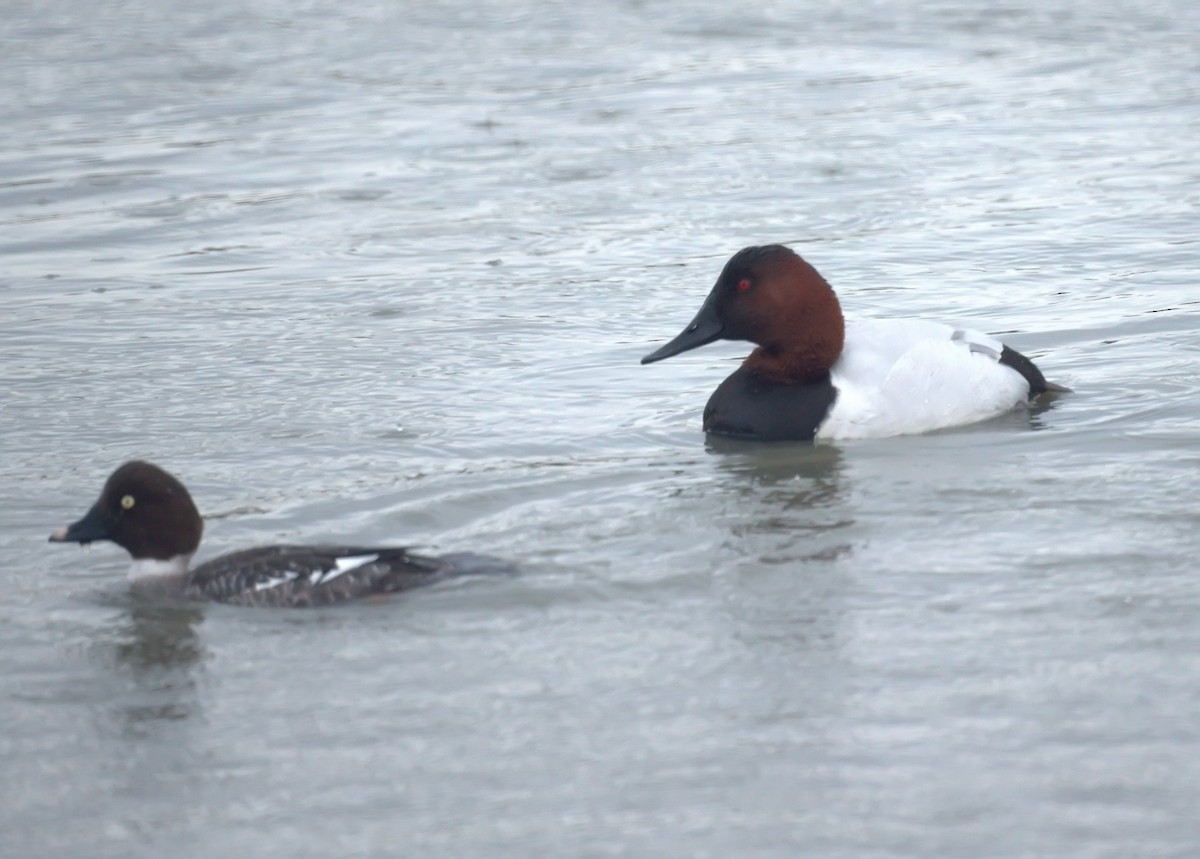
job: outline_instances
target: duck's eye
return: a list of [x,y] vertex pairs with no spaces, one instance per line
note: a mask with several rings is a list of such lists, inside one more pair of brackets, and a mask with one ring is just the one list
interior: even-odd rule
[[751,287],[751,281],[747,278],[743,278],[738,282],[737,287],[738,292],[747,292]]
[[126,495],[121,498],[120,504],[123,509],[126,510],[133,508],[136,502],[134,496],[130,495]]

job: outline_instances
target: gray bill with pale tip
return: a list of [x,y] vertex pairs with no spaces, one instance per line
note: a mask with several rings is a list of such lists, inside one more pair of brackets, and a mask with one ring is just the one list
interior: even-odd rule
[[49,537],[49,542],[68,542],[84,544],[109,539],[109,530],[107,517],[96,503],[85,516],[71,525],[58,528]]

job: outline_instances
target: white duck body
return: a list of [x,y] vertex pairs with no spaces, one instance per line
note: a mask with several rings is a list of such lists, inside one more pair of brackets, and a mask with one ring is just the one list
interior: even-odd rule
[[1005,348],[1001,341],[980,332],[929,321],[864,319],[846,322],[845,346],[829,372],[837,395],[830,411],[817,430],[816,438],[826,440],[879,438],[920,433],[969,424],[995,417],[1030,402],[1030,383],[1019,371],[999,362]]

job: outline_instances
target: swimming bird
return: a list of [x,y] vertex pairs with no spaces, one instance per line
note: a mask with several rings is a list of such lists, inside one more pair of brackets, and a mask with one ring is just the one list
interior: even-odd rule
[[876,438],[912,434],[973,423],[995,417],[1050,392],[1070,391],[1047,380],[1031,360],[987,334],[929,321],[870,319],[846,322],[834,291],[816,269],[785,245],[749,246],[730,257],[696,317],[678,336],[640,361],[646,365],[721,339],[749,341],[757,345],[746,361],[713,392],[704,410],[703,427],[707,433],[762,441]]
[[467,554],[438,557],[423,556],[398,547],[271,545],[228,553],[193,568],[189,564],[199,545],[203,528],[202,518],[189,492],[177,478],[152,463],[137,460],[124,463],[109,476],[97,501],[80,520],[52,532],[50,542],[88,543],[109,539],[126,550],[134,560],[129,575],[135,582],[189,598],[250,606],[311,607],[401,592],[458,574],[512,569],[503,562],[483,556]]

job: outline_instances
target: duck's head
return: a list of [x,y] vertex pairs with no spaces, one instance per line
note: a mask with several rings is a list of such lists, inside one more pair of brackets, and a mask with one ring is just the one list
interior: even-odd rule
[[180,481],[159,467],[145,461],[129,461],[110,474],[98,499],[81,519],[52,533],[49,539],[53,542],[71,542],[85,544],[102,540],[112,541],[129,552],[135,562],[174,562],[189,558],[198,549],[203,529],[202,519],[189,493]]
[[641,359],[642,364],[652,363],[721,339],[751,341],[759,346],[747,361],[752,369],[783,381],[802,382],[826,372],[840,354],[844,343],[844,320],[835,293],[818,272],[791,249],[781,245],[746,247],[729,259],[704,303],[692,322],[673,340]]

